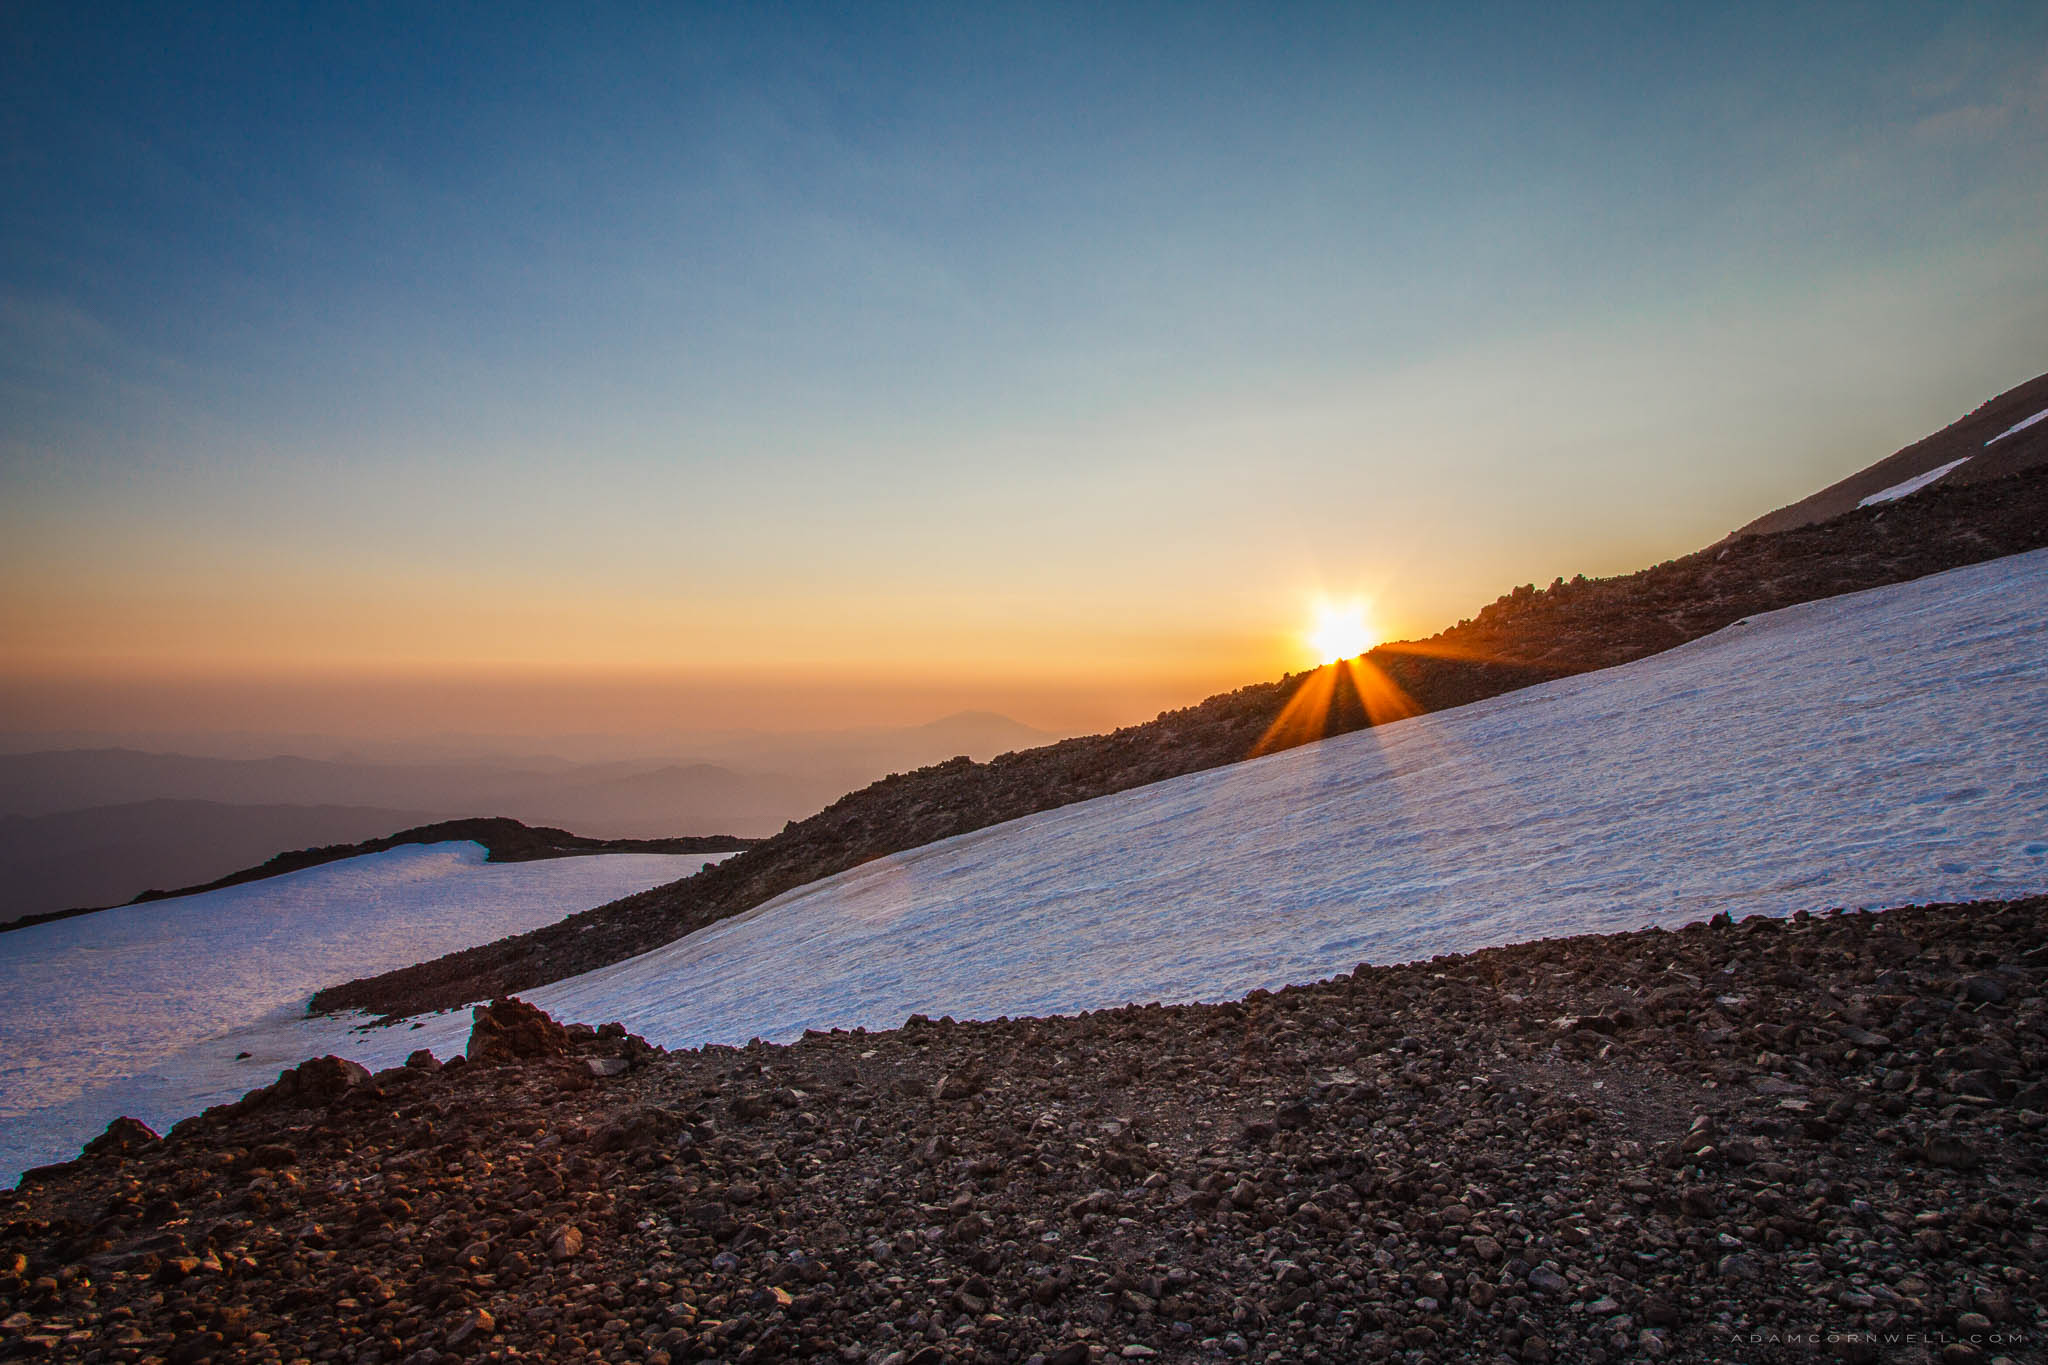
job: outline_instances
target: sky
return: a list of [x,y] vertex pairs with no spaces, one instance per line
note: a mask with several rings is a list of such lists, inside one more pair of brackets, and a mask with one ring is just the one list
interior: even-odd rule
[[1306,639],[1318,600],[1359,601],[1386,637],[1429,635],[1519,583],[1626,571],[1684,553],[1887,454],[2048,365],[2048,12],[2038,4],[1610,6],[958,6],[4,5],[0,32],[0,731],[587,732],[908,723],[975,706],[1058,731],[1100,729],[1317,662]]

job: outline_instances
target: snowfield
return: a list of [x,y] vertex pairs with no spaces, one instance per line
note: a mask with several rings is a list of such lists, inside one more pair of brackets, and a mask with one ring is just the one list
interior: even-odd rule
[[[0,934],[0,1178],[10,1183],[23,1168],[72,1156],[112,1118],[127,1112],[159,1126],[266,1082],[301,1056],[278,1053],[294,1047],[292,1023],[316,988],[520,932],[696,871],[707,857],[616,854],[508,864],[487,864],[482,846],[468,842],[403,847],[207,893],[115,909]],[[258,1056],[236,1063],[242,1049]]]
[[[2048,892],[2048,550],[1764,615],[1651,659],[1025,818],[862,865],[640,957],[529,993],[557,1017],[594,1023],[617,1019],[664,1046],[792,1038],[807,1027],[892,1027],[914,1012],[972,1017],[1068,1012],[1148,1000],[1213,1000],[1383,963],[1548,936],[1681,924],[1710,917]],[[350,1019],[294,1020],[285,1011],[152,1064],[149,1083],[117,1086],[34,1145],[33,1161],[70,1153],[113,1114],[130,1111],[158,1126],[259,1083],[299,1058],[333,1050],[380,1068],[423,1044],[446,1056],[467,1037],[466,1011],[409,1026],[352,1033]],[[118,1027],[123,996],[103,978],[37,1073],[59,1079]],[[289,996],[375,965],[298,974]],[[9,1122],[8,1159],[27,1149]]]
[[984,1018],[1075,1011],[1130,1002],[1218,1000],[1351,969],[1550,936],[1683,924],[1713,916],[2014,896],[2048,889],[2048,550],[1763,615],[1650,659],[1025,818],[863,865],[642,956],[531,993],[558,1018],[619,1020],[665,1046],[791,1038],[807,1027],[895,1026],[914,1012]]

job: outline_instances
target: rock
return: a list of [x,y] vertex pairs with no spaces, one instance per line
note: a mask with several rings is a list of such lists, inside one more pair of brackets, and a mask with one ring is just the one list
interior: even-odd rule
[[1928,1163],[1959,1170],[1973,1170],[1982,1164],[1982,1157],[1976,1150],[1959,1139],[1948,1135],[1937,1135],[1928,1139],[1922,1147],[1922,1156]]
[[299,1062],[299,1099],[338,1099],[359,1085],[367,1085],[371,1076],[368,1067],[339,1056],[318,1056],[309,1062]]
[[201,1362],[215,1360],[226,1343],[224,1336],[218,1332],[202,1331],[184,1335],[175,1340],[164,1357],[165,1365],[197,1365]]
[[993,1224],[987,1216],[978,1212],[968,1214],[956,1220],[949,1226],[947,1234],[949,1241],[959,1243],[979,1241],[993,1231]]
[[2011,1293],[2004,1290],[1984,1288],[1978,1290],[1974,1296],[1978,1311],[1990,1321],[1998,1323],[2018,1323],[2024,1318]]
[[1964,979],[1960,988],[1963,998],[1971,1003],[2002,1004],[2007,1000],[2007,989],[1997,978],[1987,975],[1980,975]]
[[582,1253],[584,1246],[584,1236],[580,1228],[573,1224],[558,1227],[548,1238],[548,1252],[551,1260],[558,1263],[575,1259]]
[[670,1144],[685,1126],[682,1116],[659,1107],[642,1105],[633,1108],[596,1130],[590,1138],[592,1150],[599,1153],[627,1150],[641,1150]]
[[1537,1266],[1528,1273],[1527,1281],[1531,1288],[1546,1294],[1555,1295],[1564,1293],[1568,1288],[1568,1282],[1557,1272],[1545,1266]]
[[612,1057],[591,1057],[585,1059],[585,1065],[591,1075],[598,1078],[611,1078],[626,1074],[630,1069],[630,1063],[626,1058]]
[[491,1314],[484,1309],[478,1308],[465,1313],[449,1331],[446,1338],[447,1347],[459,1350],[476,1337],[492,1334],[496,1329],[496,1324]]
[[162,1141],[158,1135],[146,1125],[131,1117],[122,1116],[111,1121],[103,1132],[85,1145],[83,1154],[96,1157],[109,1155],[130,1156],[147,1150]]
[[297,1154],[291,1147],[277,1143],[265,1143],[251,1149],[246,1159],[246,1166],[259,1170],[282,1170],[297,1164]]
[[970,1067],[944,1075],[933,1089],[934,1097],[945,1102],[968,1098],[982,1092],[986,1085],[986,1078],[979,1067]]
[[564,1056],[570,1050],[567,1030],[540,1009],[515,998],[506,997],[472,1008],[473,1025],[464,1056],[473,1064],[495,1065]]
[[1491,1236],[1476,1236],[1472,1243],[1472,1251],[1480,1261],[1490,1264],[1498,1263],[1502,1259],[1503,1249],[1500,1243]]
[[404,1064],[407,1068],[429,1072],[435,1072],[441,1070],[441,1064],[430,1050],[422,1048],[415,1050],[408,1055]]
[[1761,1268],[1755,1257],[1743,1252],[1735,1252],[1722,1257],[1718,1263],[1717,1272],[1722,1279],[1752,1281],[1758,1279],[1761,1273]]
[[774,1105],[767,1095],[755,1093],[741,1093],[733,1095],[727,1100],[726,1109],[732,1117],[743,1122],[756,1122],[773,1117]]
[[307,1061],[281,1074],[273,1092],[280,1098],[290,1098],[302,1103],[326,1103],[339,1098],[353,1089],[370,1081],[370,1072],[360,1064],[337,1056],[328,1055]]

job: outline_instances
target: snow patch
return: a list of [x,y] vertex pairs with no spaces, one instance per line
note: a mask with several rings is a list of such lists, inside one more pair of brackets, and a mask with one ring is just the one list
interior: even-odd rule
[[384,1066],[401,1060],[422,1035],[403,1026],[348,1037],[346,1027],[301,1028],[304,1003],[320,987],[402,966],[553,922],[573,912],[688,875],[722,856],[613,854],[506,864],[489,864],[480,844],[465,842],[401,847],[206,893],[112,909],[0,934],[0,1180],[28,1166],[69,1157],[116,1115],[131,1114],[158,1127],[274,1079],[278,1070],[311,1055],[336,1051]]
[[1998,435],[1985,442],[1987,446],[2034,425],[2048,418],[2048,409],[2044,409],[2014,425]]
[[1972,457],[1966,456],[1945,464],[1861,499],[1857,505],[1861,508],[1906,497],[1930,485],[1967,462]]

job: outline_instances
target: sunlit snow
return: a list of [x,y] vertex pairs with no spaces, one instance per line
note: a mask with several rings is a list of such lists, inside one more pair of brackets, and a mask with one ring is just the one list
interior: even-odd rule
[[1865,507],[1906,497],[1930,485],[1967,462],[1972,457],[1966,456],[1947,463],[1861,499],[1856,506]]
[[[1744,915],[2048,892],[2048,729],[2038,718],[2048,687],[2048,550],[1765,615],[1651,659],[1026,818],[865,864],[653,952],[528,994],[562,1019],[619,1020],[665,1046],[795,1037],[804,1027],[896,1026],[911,1012],[974,1017],[1072,1011],[1136,1001],[1228,998],[1351,968],[1546,936]],[[468,1021],[460,1011],[410,1027],[350,1033],[350,1019],[274,1019],[156,1063],[154,1089],[126,1088],[142,1116],[159,1123],[236,1092],[301,1057],[334,1050],[383,1067],[417,1046],[459,1051]]]
[[[119,908],[0,934],[0,1176],[9,1179],[23,1167],[71,1155],[111,1118],[126,1112],[162,1124],[274,1078],[279,1067],[300,1059],[277,1051],[313,989],[537,927],[573,912],[693,873],[706,857],[622,854],[505,864],[487,864],[482,846],[469,842],[404,847],[198,895]],[[164,1074],[167,1061],[194,1046],[217,1066],[195,1077],[188,1060]],[[236,1063],[242,1049],[258,1056]]]
[[1681,924],[1705,918],[2048,892],[2048,550],[1768,614],[1650,659],[1037,815],[864,865],[646,955],[534,992],[535,1001],[563,1018],[616,1019],[666,1045],[790,1038],[806,1027],[898,1025],[910,1012],[976,1017],[1064,1012],[1134,1001],[1216,999],[1382,963],[1553,935]]
[[2030,427],[2048,418],[2048,409],[2044,409],[2014,425],[1984,443],[1987,446]]

